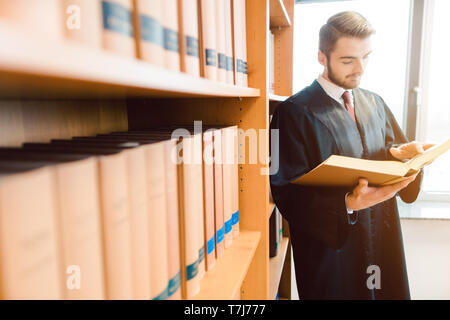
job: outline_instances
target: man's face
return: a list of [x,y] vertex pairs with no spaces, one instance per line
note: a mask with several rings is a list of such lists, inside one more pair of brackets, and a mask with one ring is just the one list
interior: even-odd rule
[[363,39],[352,37],[340,37],[337,42],[334,49],[327,58],[325,54],[319,51],[319,61],[325,68],[323,75],[328,80],[345,89],[353,89],[358,87],[368,61],[368,57],[372,51],[371,40],[371,36]]

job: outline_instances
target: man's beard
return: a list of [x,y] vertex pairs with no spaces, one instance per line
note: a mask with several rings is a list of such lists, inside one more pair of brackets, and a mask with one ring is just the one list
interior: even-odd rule
[[327,63],[327,72],[329,80],[338,86],[343,88],[347,90],[354,89],[358,87],[359,85],[359,80],[354,86],[350,86],[343,81],[340,81],[335,75],[330,65],[329,60]]

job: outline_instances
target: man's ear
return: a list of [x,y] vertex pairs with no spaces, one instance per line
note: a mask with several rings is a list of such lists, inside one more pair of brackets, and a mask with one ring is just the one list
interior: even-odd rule
[[318,50],[318,61],[322,66],[326,67],[327,65],[327,58],[325,54],[326,53],[324,53],[320,50]]

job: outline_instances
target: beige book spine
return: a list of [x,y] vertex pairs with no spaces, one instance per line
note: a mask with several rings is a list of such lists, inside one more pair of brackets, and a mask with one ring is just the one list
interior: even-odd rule
[[215,1],[205,0],[199,0],[201,16],[200,15],[201,23],[201,48],[202,52],[200,56],[202,60],[201,63],[203,70],[203,77],[212,80],[217,80],[217,68],[218,64],[217,57],[215,22]]
[[31,0],[15,0],[11,1],[7,0],[2,0],[0,3],[0,21],[3,20],[15,28],[25,32],[29,36],[36,39],[40,39],[45,38],[46,41],[60,41],[63,37],[60,25],[61,19],[60,0],[41,0],[37,1]]
[[103,48],[105,49],[126,57],[136,57],[136,50],[133,23],[132,0],[101,0],[102,10],[102,40]]
[[197,240],[198,252],[198,275],[200,280],[202,279],[206,271],[205,254],[205,228],[203,200],[203,165],[202,161],[203,147],[202,148],[203,141],[203,137],[201,133],[193,134],[193,149],[192,180],[193,186],[196,186],[192,190],[192,196],[194,199],[195,206],[194,213],[198,226]]
[[240,231],[239,224],[239,194],[240,190],[239,185],[239,174],[238,170],[239,164],[239,134],[237,126],[233,126],[229,129],[232,134],[233,161],[231,169],[232,191],[232,234],[234,239],[239,235]]
[[163,20],[163,0],[135,0],[136,15],[136,30],[137,54],[138,58],[158,66],[165,67],[164,33],[162,22]]
[[91,0],[62,0],[61,6],[62,12],[62,24],[64,37],[68,40],[77,42],[83,45],[95,48],[101,48],[102,38],[101,40],[102,32],[102,19],[101,6],[100,2]]
[[165,171],[164,142],[159,142],[146,146],[148,199],[149,213],[150,237],[149,236],[151,254],[150,259],[151,263],[150,270],[151,292],[152,299],[159,300],[166,300],[168,297],[168,283],[169,279],[168,272],[168,255],[167,214],[165,176]]
[[215,226],[216,258],[219,259],[223,255],[224,251],[224,215],[223,210],[224,210],[223,187],[223,173],[222,142],[222,130],[215,130],[214,133],[213,144],[214,142],[214,187],[215,209]]
[[129,182],[128,186],[129,196],[130,220],[132,275],[134,295],[134,299],[147,300],[151,299],[150,282],[150,272],[151,268],[150,255],[150,246],[149,239],[150,227],[148,214],[149,210],[147,201],[148,197],[147,182],[146,153],[144,147],[140,147],[125,151],[127,158],[127,170]]
[[226,82],[230,84],[234,84],[234,68],[233,55],[232,32],[231,6],[231,0],[224,0],[223,2],[225,18],[224,27],[225,25],[225,43],[226,65]]
[[44,168],[28,172],[0,177],[0,250],[1,254],[0,265],[0,299],[62,299],[61,284],[62,280],[61,273],[60,259],[57,242],[57,225],[55,220],[57,216],[55,195],[54,172],[49,168]]
[[180,32],[179,36],[180,50],[181,71],[185,72],[194,76],[200,77],[199,39],[198,12],[198,0],[178,0],[179,10],[179,20]]
[[99,157],[100,167],[100,193],[102,209],[103,239],[105,253],[106,291],[106,295],[107,299],[134,299],[131,254],[131,243],[128,190],[127,163],[125,152],[113,155]]
[[62,270],[67,279],[64,285],[64,299],[105,299],[104,265],[99,196],[98,165],[96,157],[84,160],[62,164],[55,166],[58,201],[59,223],[59,237],[61,242]]
[[232,15],[233,45],[234,67],[234,72],[235,84],[238,86],[243,86],[244,81],[242,71],[241,73],[242,67],[242,33],[241,26],[242,28],[241,19],[241,9],[240,0],[232,0]]
[[213,131],[207,131],[203,133],[203,190],[204,195],[203,199],[204,201],[205,241],[206,269],[208,271],[212,269],[215,264],[215,233],[214,216],[215,212],[214,207],[214,176],[213,153]]
[[178,18],[178,5],[177,0],[163,0],[163,16],[164,36],[165,58],[165,64],[166,68],[176,71],[180,71],[180,58],[179,41]]
[[181,289],[180,284],[181,278],[179,232],[179,221],[178,198],[178,193],[177,186],[178,180],[177,165],[173,157],[176,150],[176,144],[175,140],[170,140],[165,142],[164,149],[165,172],[166,186],[167,219],[168,256],[168,274],[169,278],[168,295],[170,300],[177,300],[181,299]]
[[217,52],[217,80],[220,82],[227,82],[226,65],[226,34],[225,17],[224,6],[225,8],[224,0],[216,0],[214,5],[215,13],[215,18],[216,36],[215,36]]
[[198,275],[199,263],[199,251],[198,234],[201,230],[197,221],[196,214],[196,199],[194,194],[198,191],[195,184],[193,169],[194,148],[193,147],[193,137],[184,137],[181,143],[182,163],[179,167],[179,191],[179,195],[182,200],[180,214],[180,228],[182,259],[182,270],[184,299],[192,299],[200,291],[200,280]]
[[234,157],[233,152],[233,141],[232,136],[233,130],[227,127],[222,130],[223,150],[223,187],[224,209],[224,224],[225,232],[224,237],[225,243],[225,249],[231,246],[233,238],[232,234],[232,230],[233,190],[233,180],[232,178]]
[[248,87],[247,63],[247,38],[246,33],[247,35],[246,26],[246,0],[238,0],[240,1],[241,9],[241,13],[240,20],[242,33],[241,36],[241,46],[242,50],[241,54],[243,62],[242,67],[242,77],[243,81],[242,85],[245,87]]

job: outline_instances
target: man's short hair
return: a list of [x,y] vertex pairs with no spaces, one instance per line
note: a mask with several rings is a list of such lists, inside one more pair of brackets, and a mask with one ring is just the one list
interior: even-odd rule
[[369,37],[371,35],[375,34],[375,30],[368,21],[359,13],[352,11],[346,11],[334,15],[328,19],[327,23],[321,27],[319,34],[319,49],[329,58],[330,53],[334,50],[335,45],[338,39],[342,37],[354,37],[362,39]]

